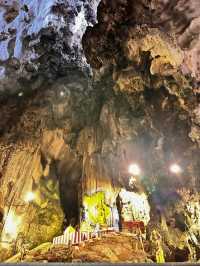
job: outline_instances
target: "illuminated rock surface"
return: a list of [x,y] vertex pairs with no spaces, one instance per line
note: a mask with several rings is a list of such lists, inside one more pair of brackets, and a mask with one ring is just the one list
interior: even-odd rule
[[[78,224],[80,220],[83,197],[91,199],[100,193],[103,204],[115,218],[106,220],[107,226],[115,221],[116,227],[118,222],[117,197],[122,189],[136,198],[145,198],[145,224],[148,223],[147,232],[148,245],[151,240],[152,229],[156,229],[162,237],[163,250],[167,261],[198,260],[200,252],[197,243],[188,244],[191,239],[198,239],[199,227],[199,185],[200,131],[198,67],[198,47],[199,42],[198,11],[199,2],[173,1],[173,5],[165,1],[129,1],[117,0],[101,1],[97,12],[98,24],[94,25],[96,21],[96,9],[99,1],[30,1],[4,1],[0,5],[0,93],[1,114],[0,119],[0,220],[1,240],[13,243],[2,243],[2,261],[18,251],[12,249],[15,240],[24,235],[28,245],[32,247],[51,240],[55,235],[59,235],[72,219]],[[123,258],[116,255],[112,249],[113,242],[124,241],[123,236],[115,236],[113,240],[106,240],[95,246],[95,251],[89,243],[83,256],[90,250],[85,261],[128,261],[126,251]],[[141,166],[141,175],[135,179],[134,187],[130,188],[128,168],[133,161]],[[179,164],[183,170],[179,176],[169,172],[170,165],[175,163]],[[26,195],[30,192],[34,193],[34,198],[27,204]],[[135,199],[129,208],[136,211]],[[146,261],[146,255],[142,254],[138,261]],[[191,39],[195,30],[195,39],[191,44]],[[98,200],[93,205],[97,210]],[[95,218],[90,219],[95,227]],[[14,228],[9,228],[14,219]],[[196,247],[196,259],[193,253]],[[103,254],[98,253],[101,247]]]
[[[95,23],[96,19],[96,11],[99,0],[79,1],[58,1],[54,0],[44,1],[36,0],[15,1],[11,0],[7,1],[2,0],[0,4],[0,97],[4,97],[4,91],[9,94],[13,95],[22,90],[26,93],[30,90],[40,89],[47,80],[50,84],[57,78],[65,75],[68,69],[78,65],[81,69],[88,68],[82,52],[81,39],[86,27]],[[15,82],[15,86],[13,88],[13,82]]]

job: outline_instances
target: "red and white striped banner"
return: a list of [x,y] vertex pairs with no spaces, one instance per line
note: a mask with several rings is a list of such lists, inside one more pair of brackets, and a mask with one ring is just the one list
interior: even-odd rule
[[110,229],[101,230],[97,232],[82,232],[78,231],[71,233],[65,233],[64,235],[53,238],[53,244],[55,245],[64,244],[69,245],[69,244],[73,245],[77,245],[81,243],[82,242],[90,240],[88,239],[96,238],[100,237],[108,233],[116,231],[112,228],[108,228]]

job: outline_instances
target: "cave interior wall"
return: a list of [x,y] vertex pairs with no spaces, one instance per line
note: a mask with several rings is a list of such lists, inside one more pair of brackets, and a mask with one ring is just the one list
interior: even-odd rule
[[[48,58],[45,53],[39,57],[38,63],[43,67],[47,61],[48,67],[37,74],[35,78],[31,75],[24,85],[31,88],[19,95],[21,88],[13,91],[12,96],[6,98],[3,92],[1,99],[0,142],[0,188],[0,209],[6,223],[5,216],[18,215],[22,221],[21,233],[29,231],[29,241],[34,245],[50,240],[61,232],[64,218],[69,222],[74,217],[76,225],[80,220],[83,197],[92,197],[103,190],[105,204],[116,213],[116,199],[122,187],[130,191],[128,184],[129,180],[128,165],[133,162],[139,163],[143,175],[137,181],[137,188],[148,196],[151,207],[151,218],[152,226],[158,226],[155,213],[161,213],[168,224],[171,218],[184,216],[186,205],[189,218],[187,222],[190,227],[193,221],[194,210],[188,205],[189,201],[197,202],[199,193],[199,137],[200,127],[198,83],[189,75],[185,76],[183,72],[185,57],[175,37],[152,21],[152,9],[146,1],[101,1],[97,12],[98,24],[87,28],[82,40],[83,49],[88,63],[93,71],[93,78],[88,73],[88,65],[81,69],[82,47],[73,68],[69,62],[55,52],[57,45],[63,47],[63,36],[60,31],[55,35],[56,26],[51,32],[51,27],[39,32],[39,52],[53,48]],[[179,176],[173,175],[168,170],[172,162],[178,162],[185,171]],[[22,207],[25,195],[28,190],[33,190],[36,195],[35,201]],[[24,212],[24,208],[32,208],[33,217],[30,225],[30,220]],[[55,64],[58,68],[54,72],[51,67],[55,58],[63,59]],[[4,62],[8,72],[8,77],[16,71],[10,73],[10,60]],[[7,238],[3,223],[2,239]],[[16,235],[8,232],[12,240]],[[36,85],[33,89],[33,78]],[[175,212],[177,205],[180,211]],[[20,64],[18,60],[14,63]],[[48,73],[52,74],[47,78]]]

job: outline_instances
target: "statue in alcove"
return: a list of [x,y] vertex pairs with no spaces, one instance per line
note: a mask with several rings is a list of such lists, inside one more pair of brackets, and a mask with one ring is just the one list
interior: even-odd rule
[[85,221],[82,222],[86,223],[85,222],[90,226],[94,227],[95,229],[96,225],[99,225],[101,227],[107,227],[108,225],[108,221],[111,214],[111,212],[110,208],[106,205],[105,200],[105,196],[104,192],[98,192],[91,195],[92,196],[85,195],[83,199],[83,203],[85,211]]

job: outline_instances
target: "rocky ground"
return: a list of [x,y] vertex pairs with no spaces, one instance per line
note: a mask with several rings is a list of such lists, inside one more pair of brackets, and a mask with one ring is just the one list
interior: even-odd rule
[[[44,244],[33,250],[28,252],[26,256],[21,260],[24,262],[94,262],[109,262],[114,263],[125,262],[129,263],[150,262],[150,255],[146,252],[143,251],[140,243],[133,235],[129,234],[113,234],[115,233],[102,237],[102,239],[97,239],[91,240],[82,244],[78,247],[68,247],[64,245],[53,246],[51,243]],[[14,257],[5,262],[20,262],[20,256],[19,254]],[[147,248],[147,246],[144,247]]]

